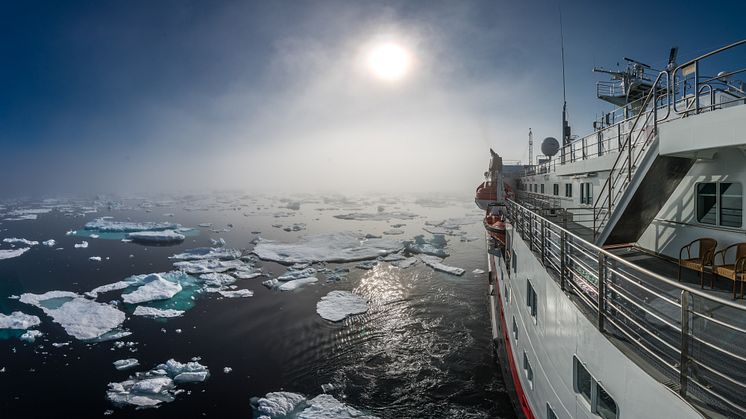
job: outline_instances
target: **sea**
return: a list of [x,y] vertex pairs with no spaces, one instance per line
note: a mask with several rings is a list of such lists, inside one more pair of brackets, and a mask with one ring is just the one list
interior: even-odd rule
[[[19,338],[23,330],[0,330],[0,418],[73,418],[104,417],[169,418],[190,417],[255,418],[252,401],[274,391],[296,392],[310,399],[324,393],[362,413],[383,418],[509,418],[515,416],[494,355],[488,308],[488,278],[482,215],[470,197],[302,195],[274,196],[230,192],[119,197],[23,199],[0,201],[0,238],[20,238],[40,242],[18,257],[0,260],[0,313],[21,312],[39,317],[42,336],[30,343]],[[133,307],[122,302],[122,290],[99,295],[96,301],[114,306],[127,314],[121,328],[132,334],[113,341],[78,340],[38,307],[20,302],[18,295],[59,290],[81,294],[135,275],[174,271],[172,255],[197,247],[222,246],[239,250],[263,272],[260,277],[235,281],[234,288],[254,291],[248,298],[225,298],[217,293],[197,292],[181,303],[185,314],[170,319],[133,316]],[[341,232],[400,241],[433,240],[433,232],[446,234],[444,265],[465,269],[461,276],[435,270],[420,261],[405,270],[383,260],[369,270],[358,267],[360,262],[316,263],[310,266],[326,272],[348,267],[346,276],[332,280],[318,273],[318,282],[285,292],[262,285],[263,281],[283,275],[289,266],[249,256],[258,242],[300,243],[308,236]],[[196,360],[210,371],[205,381],[179,384],[172,400],[147,409],[113,403],[107,396],[108,387],[172,359],[181,362]],[[116,221],[179,223],[186,239],[176,244],[144,244],[121,239],[126,236],[85,230],[85,224],[104,216]],[[349,291],[367,300],[368,311],[335,323],[317,314],[318,301],[333,290]],[[139,365],[121,372],[113,367],[114,360],[137,358]],[[19,242],[0,242],[0,251],[30,247]],[[53,247],[41,243],[54,238]]]

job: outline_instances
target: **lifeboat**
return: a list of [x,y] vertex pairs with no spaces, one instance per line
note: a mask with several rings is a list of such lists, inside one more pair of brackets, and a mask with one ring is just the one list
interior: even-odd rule
[[483,221],[484,226],[490,237],[494,240],[496,247],[498,246],[504,248],[506,242],[505,215],[501,208],[500,208],[495,205],[490,205]]
[[490,204],[497,204],[497,191],[495,185],[491,182],[485,181],[478,186],[476,190],[475,202],[480,209],[486,210]]

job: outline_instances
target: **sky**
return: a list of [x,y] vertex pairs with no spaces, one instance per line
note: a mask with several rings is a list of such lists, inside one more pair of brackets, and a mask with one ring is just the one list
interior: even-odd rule
[[[264,192],[351,192],[470,193],[481,180],[492,147],[506,159],[527,161],[527,132],[532,127],[537,145],[546,136],[560,137],[562,86],[559,15],[561,9],[564,32],[568,112],[573,134],[588,134],[595,117],[612,108],[595,98],[595,82],[607,78],[590,70],[596,65],[614,69],[627,56],[661,69],[672,46],[679,46],[679,62],[746,37],[746,2],[721,0],[696,9],[675,1],[438,1],[283,0],[265,1],[5,1],[0,3],[0,81],[0,194],[188,191],[231,189]],[[365,61],[372,48],[383,43],[395,43],[410,52],[411,66],[403,79],[388,83],[373,76]]]

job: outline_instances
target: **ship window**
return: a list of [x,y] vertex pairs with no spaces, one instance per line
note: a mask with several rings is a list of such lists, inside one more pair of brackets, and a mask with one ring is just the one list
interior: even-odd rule
[[527,356],[526,352],[524,350],[523,355],[523,360],[524,372],[527,378],[530,388],[533,389],[533,371]]
[[542,182],[542,184],[540,184],[540,193],[543,194],[545,193],[545,186]]
[[595,413],[601,417],[605,419],[613,419],[617,418],[617,406],[615,402],[607,392],[599,385],[597,385],[597,394],[595,408]]
[[504,285],[504,294],[506,302],[507,303],[511,302],[510,301],[510,289],[507,282],[505,282]]
[[571,198],[572,196],[572,186],[574,186],[570,183],[566,184],[565,185],[565,196]]
[[559,194],[559,184],[554,184],[553,187],[553,195],[558,196]]
[[716,225],[717,209],[717,204],[716,183],[701,183],[697,185],[697,221],[704,224],[709,224]]
[[514,338],[517,342],[518,338],[518,328],[517,323],[515,319],[515,317],[513,317],[512,320],[512,329],[514,337]]
[[742,188],[740,183],[723,183],[725,182],[719,184],[720,208],[720,225],[730,227],[741,227],[742,223]]
[[585,182],[587,183],[581,183],[581,204],[585,204],[590,205],[592,204],[592,192],[591,183]]
[[557,416],[551,406],[550,406],[548,402],[546,406],[547,408],[547,413],[546,415],[547,419],[557,419]]
[[575,392],[584,396],[590,404],[591,398],[592,379],[590,374],[587,370],[578,359],[574,356],[574,382]]
[[534,317],[534,322],[536,322],[537,310],[537,295],[531,283],[527,279],[527,303],[531,316]]

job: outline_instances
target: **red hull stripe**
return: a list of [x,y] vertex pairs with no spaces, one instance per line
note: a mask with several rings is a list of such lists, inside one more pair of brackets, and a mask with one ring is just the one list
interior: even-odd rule
[[498,304],[500,308],[500,319],[502,327],[501,327],[507,355],[509,367],[512,375],[519,404],[524,415],[528,419],[536,419],[531,409],[521,383],[518,370],[515,364],[512,350],[508,334],[508,330],[503,310],[501,292],[497,277],[495,277],[495,287],[497,290]]

